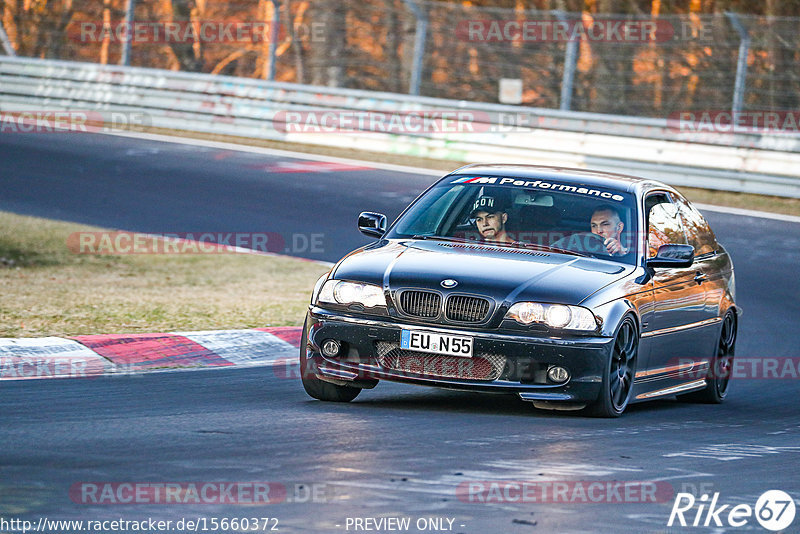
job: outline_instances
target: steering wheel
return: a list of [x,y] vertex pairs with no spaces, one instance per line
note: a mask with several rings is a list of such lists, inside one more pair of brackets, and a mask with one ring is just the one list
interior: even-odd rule
[[559,248],[589,255],[599,255],[610,256],[605,244],[605,238],[597,234],[590,232],[579,232],[559,239],[551,244],[552,247]]

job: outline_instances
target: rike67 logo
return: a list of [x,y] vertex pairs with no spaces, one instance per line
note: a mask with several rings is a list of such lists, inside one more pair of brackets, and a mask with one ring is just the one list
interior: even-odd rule
[[748,504],[719,504],[719,492],[715,492],[711,498],[706,493],[698,499],[690,493],[677,493],[669,518],[667,526],[696,527],[722,527],[726,525],[732,527],[741,527],[746,525],[754,518],[764,528],[771,531],[782,531],[791,525],[795,517],[796,507],[793,498],[785,492],[780,490],[770,490],[763,493],[757,500],[754,507]]

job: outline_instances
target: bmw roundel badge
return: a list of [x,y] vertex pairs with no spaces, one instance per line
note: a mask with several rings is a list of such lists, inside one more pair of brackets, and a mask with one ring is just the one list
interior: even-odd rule
[[457,280],[451,279],[446,279],[441,281],[441,286],[445,288],[452,288],[456,287],[458,284]]

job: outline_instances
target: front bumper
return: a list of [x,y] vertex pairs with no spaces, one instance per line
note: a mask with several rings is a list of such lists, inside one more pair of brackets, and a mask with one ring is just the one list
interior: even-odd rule
[[[460,329],[431,324],[405,323],[395,318],[358,316],[311,306],[306,323],[306,352],[307,366],[318,378],[336,383],[370,387],[377,380],[388,380],[421,385],[464,390],[500,393],[515,393],[525,400],[583,403],[597,399],[602,383],[602,376],[612,345],[612,337],[538,337],[525,332],[512,332]],[[399,349],[401,329],[415,329],[473,337],[474,359],[486,357],[496,366],[495,371],[479,378],[459,376],[443,376],[440,369],[418,368],[387,367],[387,358],[380,355],[395,346],[395,354],[409,353]],[[569,370],[570,377],[565,383],[556,384],[547,379],[547,369],[555,364]],[[336,357],[326,357],[321,352],[321,343],[327,339],[335,339],[341,343],[342,349]],[[436,356],[414,353],[423,362]]]

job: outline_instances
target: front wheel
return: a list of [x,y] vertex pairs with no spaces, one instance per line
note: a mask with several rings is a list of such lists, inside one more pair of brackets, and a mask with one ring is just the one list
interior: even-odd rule
[[361,388],[338,385],[321,380],[316,375],[316,366],[307,360],[307,318],[306,320],[301,338],[300,351],[300,370],[302,383],[305,390],[310,396],[318,400],[334,402],[349,402],[356,398],[361,391]]
[[635,323],[629,315],[623,320],[615,338],[610,355],[606,362],[601,391],[596,401],[587,408],[588,413],[593,416],[610,418],[619,417],[627,407],[631,396],[636,363],[638,351],[639,337]]

